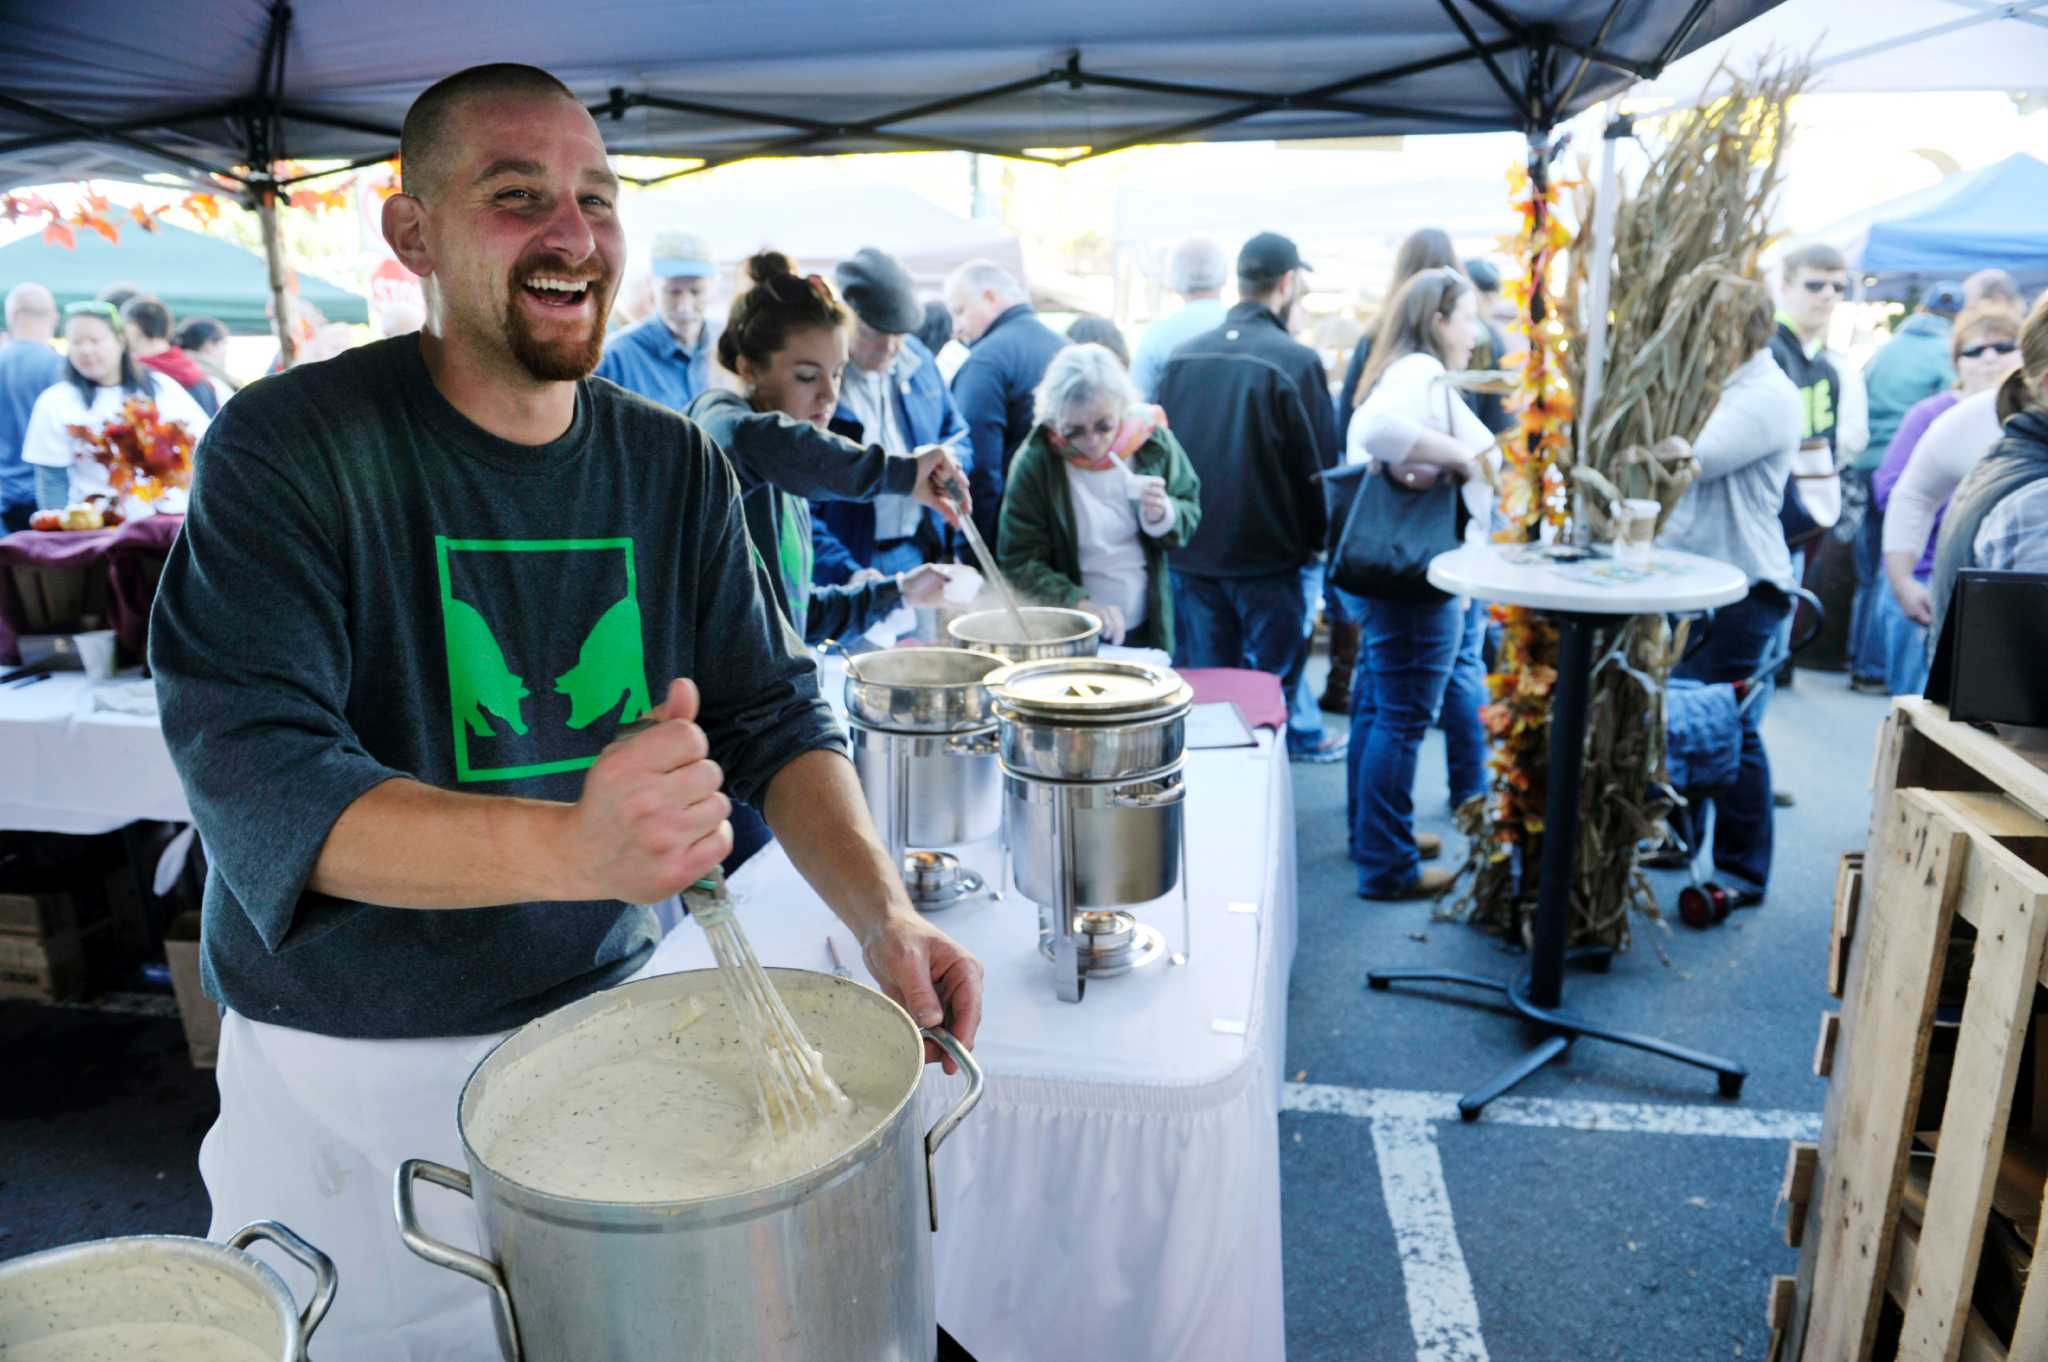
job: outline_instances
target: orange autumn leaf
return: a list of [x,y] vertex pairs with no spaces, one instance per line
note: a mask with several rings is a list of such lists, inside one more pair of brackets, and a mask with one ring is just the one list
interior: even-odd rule
[[71,250],[75,246],[75,235],[70,227],[59,221],[52,220],[44,228],[40,238],[45,244]]

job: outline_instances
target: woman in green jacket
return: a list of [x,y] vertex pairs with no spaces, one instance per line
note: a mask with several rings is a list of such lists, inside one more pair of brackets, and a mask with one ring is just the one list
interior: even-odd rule
[[1103,619],[1103,642],[1173,650],[1173,610],[1166,554],[1190,540],[1200,520],[1200,480],[1158,408],[1142,404],[1125,369],[1110,350],[1099,344],[1069,346],[1054,357],[1034,395],[1036,425],[1014,458],[1002,506],[997,554],[1001,569],[1019,593],[1036,603],[1079,608]]

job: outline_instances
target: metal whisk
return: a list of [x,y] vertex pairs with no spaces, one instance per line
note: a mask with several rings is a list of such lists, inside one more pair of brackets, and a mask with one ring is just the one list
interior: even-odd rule
[[747,1048],[764,1123],[791,1136],[806,1132],[849,1107],[849,1101],[824,1069],[818,1053],[807,1043],[797,1024],[759,964],[749,942],[734,915],[735,902],[726,890],[722,872],[715,870],[683,893],[692,915],[710,942],[738,1029]]

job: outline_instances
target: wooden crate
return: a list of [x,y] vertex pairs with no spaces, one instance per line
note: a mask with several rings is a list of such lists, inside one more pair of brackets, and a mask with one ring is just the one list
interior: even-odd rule
[[69,932],[50,938],[21,934],[0,934],[0,997],[51,1002],[71,1001],[85,996],[94,983],[98,965],[104,957],[106,930],[102,925],[85,932]]
[[[2048,1285],[2028,1290],[2043,1190],[2032,1174],[2048,1170],[2033,1123],[2043,1104],[2033,1072],[2019,1080],[2048,953],[2048,770],[1985,734],[1951,723],[1937,706],[1897,701],[1880,739],[1870,842],[1861,868],[1844,865],[1834,918],[1844,1006],[1819,1048],[1832,1072],[1823,1126],[1794,1237],[1803,1250],[1789,1308],[1773,1288],[1774,1345],[1784,1359],[1808,1362],[1863,1362],[1867,1359],[2048,1358]],[[2002,1282],[2011,1290],[1995,1311],[1985,1290]],[[2015,1092],[2023,1087],[2031,1098],[2015,1113]],[[1938,1003],[1960,1008],[1938,1019]]]
[[91,905],[81,905],[76,895],[62,892],[0,893],[0,935],[23,936],[47,939],[74,933],[95,918]]

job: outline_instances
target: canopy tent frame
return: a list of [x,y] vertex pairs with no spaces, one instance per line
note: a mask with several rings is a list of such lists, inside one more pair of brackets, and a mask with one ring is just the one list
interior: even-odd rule
[[[673,147],[661,154],[701,162],[691,168],[627,181],[643,187],[756,157],[834,153],[836,144],[859,138],[905,149],[962,151],[1055,166],[1076,164],[1140,145],[1185,140],[1202,133],[1274,112],[1309,111],[1362,118],[1413,118],[1455,129],[1542,132],[1562,120],[1591,70],[1604,67],[1636,79],[1652,79],[1683,51],[1715,0],[1692,0],[1652,61],[1636,60],[1602,46],[1634,0],[1612,0],[1591,42],[1577,42],[1548,24],[1523,21],[1494,0],[1437,0],[1463,41],[1460,47],[1299,91],[1262,90],[1119,75],[1090,68],[1078,47],[1062,63],[1025,77],[846,121],[818,120],[787,112],[616,87],[588,109],[602,125],[641,107],[788,131],[737,149]],[[71,141],[101,141],[150,157],[212,189],[223,179],[242,192],[257,194],[385,161],[397,154],[398,128],[288,102],[283,75],[293,10],[286,0],[270,4],[259,79],[250,95],[101,125],[9,95],[0,95],[0,109],[48,126],[52,131],[0,140],[0,156]],[[900,125],[1059,85],[1175,97],[1223,105],[1212,113],[1160,124],[1067,153],[1014,148],[943,133],[904,132]],[[1349,98],[1353,93],[1468,61],[1481,64],[1517,112],[1513,124],[1482,114]],[[390,150],[288,178],[276,178],[271,167],[288,156],[288,128],[295,122],[387,139]],[[242,122],[246,156],[236,165],[214,164],[141,135],[225,117]],[[1516,51],[1528,55],[1529,78],[1518,85],[1498,59]],[[1559,56],[1579,58],[1570,77],[1559,84],[1555,70]],[[1496,38],[1481,37],[1474,14],[1502,31]]]

